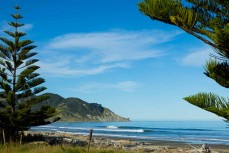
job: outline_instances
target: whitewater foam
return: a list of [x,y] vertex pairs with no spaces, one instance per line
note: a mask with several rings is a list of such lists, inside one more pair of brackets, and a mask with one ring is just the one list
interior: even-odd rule
[[107,128],[112,129],[118,129],[118,127],[117,126],[109,125],[111,126],[107,126]]
[[117,129],[119,128],[115,129],[116,128],[110,129],[106,129],[102,128],[104,129],[92,129],[95,131],[102,131],[115,132],[123,132],[136,133],[142,133],[145,131],[142,129]]

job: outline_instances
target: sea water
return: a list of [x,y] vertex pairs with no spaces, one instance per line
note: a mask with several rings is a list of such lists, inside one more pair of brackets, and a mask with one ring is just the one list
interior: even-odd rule
[[132,121],[130,122],[58,122],[51,124],[42,126],[32,127],[31,130],[34,131],[40,131],[53,132],[68,133],[85,135],[89,134],[90,129],[93,129],[93,135],[96,136],[114,137],[119,138],[128,138],[145,141],[155,140],[176,141],[195,144],[220,144],[229,145],[229,123],[222,121]]

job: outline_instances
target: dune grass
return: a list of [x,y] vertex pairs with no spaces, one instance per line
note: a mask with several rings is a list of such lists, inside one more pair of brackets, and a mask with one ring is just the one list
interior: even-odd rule
[[[79,147],[63,146],[53,146],[41,144],[26,144],[20,145],[16,144],[13,144],[9,145],[5,145],[7,146],[0,145],[0,153],[86,153],[86,148]],[[90,153],[138,153],[136,152],[124,151],[122,150],[108,149],[90,148]]]

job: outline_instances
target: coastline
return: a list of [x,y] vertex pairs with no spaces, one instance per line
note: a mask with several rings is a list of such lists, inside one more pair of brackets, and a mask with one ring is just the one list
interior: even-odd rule
[[[229,153],[229,145],[207,144],[208,145],[198,144],[190,144],[179,141],[175,141],[153,140],[145,140],[147,141],[142,140],[127,138],[103,137],[105,136],[92,136],[91,147],[100,148],[109,148],[120,149],[128,151],[150,152],[159,152],[163,153],[168,152],[172,153],[183,152],[194,152],[200,152],[209,148],[211,151],[211,153]],[[89,139],[89,136],[82,135],[78,134],[63,133],[55,132],[41,132],[27,131],[26,130],[25,135],[31,134],[29,135],[41,135],[45,138],[44,142],[52,145],[65,144],[75,146],[79,146],[86,147]]]

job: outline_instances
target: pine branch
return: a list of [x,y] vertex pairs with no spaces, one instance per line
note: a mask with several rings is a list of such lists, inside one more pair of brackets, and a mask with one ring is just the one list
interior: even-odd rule
[[8,50],[12,52],[12,49],[13,51],[15,47],[13,42],[5,38],[1,37],[0,36],[0,40],[10,47],[11,47],[11,50]]
[[224,62],[220,62],[216,60],[211,60],[207,62],[205,68],[205,75],[211,78],[217,82],[217,83],[226,88],[229,88],[229,63],[225,61]]
[[9,24],[9,25],[15,28],[21,27],[25,25],[23,24],[22,24],[15,22],[11,22],[7,24]]
[[18,47],[20,48],[25,47],[33,43],[33,41],[29,40],[25,40],[18,42]]
[[13,15],[15,14],[11,14],[11,16],[15,19],[22,19],[24,17],[19,14]]
[[[228,44],[229,26],[226,26],[229,20],[227,16],[218,16],[210,10],[206,11],[200,8],[199,6],[191,8],[183,4],[178,0],[169,0],[165,1],[161,0],[146,0],[138,4],[140,11],[150,17],[151,19],[156,20],[173,25],[177,26],[188,33],[194,36],[205,43],[215,48],[219,49],[219,51],[223,51],[222,55],[229,56],[229,47],[222,44]],[[205,35],[210,39],[206,39]],[[215,23],[219,22],[219,24]],[[218,30],[217,28],[218,25]]]
[[9,49],[7,49],[9,48],[1,44],[0,45],[0,57],[7,60],[11,60],[11,53]]
[[229,120],[229,99],[226,99],[222,97],[219,97],[219,96],[212,93],[200,93],[198,94],[187,97],[186,97],[183,99],[190,103],[196,106],[213,113],[226,119]]
[[227,1],[217,0],[185,0],[193,4],[195,5],[193,7],[197,8],[201,8],[205,10],[205,11],[209,11],[213,12],[218,15],[222,16],[226,16],[229,17],[229,13],[228,9],[229,11],[228,5],[229,7],[229,2],[226,0]]
[[26,61],[25,65],[17,69],[23,69],[29,66],[30,66],[35,63],[39,61],[38,59],[33,59]]
[[26,34],[25,33],[16,31],[17,32],[4,31],[6,34],[14,38],[19,37],[25,36]]
[[21,76],[26,77],[31,74],[35,71],[41,67],[38,66],[30,66],[28,67],[20,73]]

